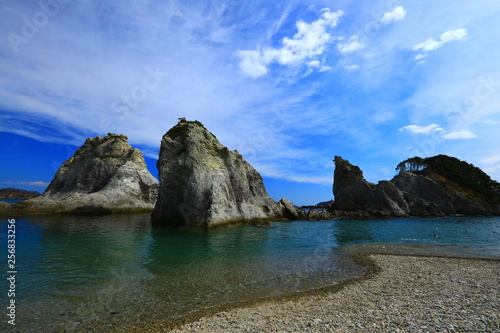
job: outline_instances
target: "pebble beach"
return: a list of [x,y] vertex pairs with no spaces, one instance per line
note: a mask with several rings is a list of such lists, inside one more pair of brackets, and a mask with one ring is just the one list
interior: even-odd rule
[[370,277],[345,284],[339,291],[332,291],[276,302],[271,302],[215,313],[186,324],[173,330],[167,329],[168,324],[157,321],[146,326],[126,329],[125,331],[162,332],[306,332],[500,332],[500,261],[493,260],[389,255],[369,255],[377,267],[376,272]]

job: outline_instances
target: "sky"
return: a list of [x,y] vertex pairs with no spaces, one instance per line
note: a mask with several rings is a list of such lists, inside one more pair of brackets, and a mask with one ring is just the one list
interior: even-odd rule
[[149,170],[157,177],[156,165],[161,138],[181,117],[200,121],[229,149],[237,149],[263,177],[269,194],[276,200],[285,197],[299,205],[312,204],[332,199],[334,156],[341,156],[362,169],[366,179],[372,182],[391,179],[399,162],[413,156],[450,155],[478,166],[496,180],[500,179],[500,2],[491,0],[463,1],[440,0],[360,1],[335,0],[301,1],[219,0],[158,0],[112,1],[74,0],[0,1],[0,187],[13,187],[43,192],[59,167],[88,138],[110,133],[127,134],[131,145],[144,153]]

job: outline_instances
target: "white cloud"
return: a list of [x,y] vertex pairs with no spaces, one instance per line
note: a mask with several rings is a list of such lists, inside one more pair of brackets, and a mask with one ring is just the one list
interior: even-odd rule
[[467,130],[462,130],[464,131],[459,131],[446,134],[442,136],[445,139],[449,140],[466,139],[470,139],[478,137],[473,133]]
[[[311,23],[307,23],[303,21],[296,21],[297,32],[292,38],[286,37],[283,38],[281,48],[264,48],[260,51],[256,50],[248,50],[238,51],[237,54],[240,58],[240,62],[239,66],[242,73],[253,78],[257,78],[265,75],[269,72],[267,66],[275,62],[285,66],[294,66],[302,64],[307,60],[309,65],[325,52],[327,45],[333,41],[327,30],[337,26],[339,19],[345,14],[340,10],[332,12],[328,9],[324,9],[323,13],[319,19]],[[323,66],[317,68],[325,70],[328,68]]]
[[489,125],[493,125],[500,124],[500,121],[487,120],[483,123]]
[[428,56],[423,54],[418,54],[415,56],[415,60],[418,61],[426,58]]
[[423,126],[412,125],[406,126],[402,128],[399,129],[399,131],[408,131],[415,134],[428,134],[432,132],[443,131],[445,131],[437,124],[430,124],[430,125],[422,127]]
[[386,12],[383,16],[381,20],[381,23],[385,25],[402,20],[406,17],[406,12],[402,6],[398,6],[391,12]]
[[49,185],[49,183],[41,181],[7,181],[3,183],[5,184],[22,185],[27,185],[36,186],[45,187]]
[[430,38],[425,41],[414,46],[412,50],[418,51],[427,52],[435,50],[441,47],[445,44],[454,41],[460,41],[465,39],[468,34],[466,29],[461,28],[456,30],[450,31],[445,32],[441,35],[439,40],[437,40]]
[[308,69],[308,71],[303,75],[305,76],[310,75],[314,70],[318,70],[320,72],[326,71],[331,69],[331,67],[322,65],[320,61],[318,60],[314,60],[307,63]]
[[239,55],[241,59],[241,61],[239,65],[242,72],[249,76],[253,78],[257,78],[265,75],[269,72],[267,68],[262,62],[260,53],[257,51],[252,51],[248,50],[246,51],[239,51]]
[[358,36],[352,36],[349,40],[349,42],[344,44],[338,44],[337,47],[339,51],[343,54],[350,53],[364,48],[365,44],[361,41],[360,41]]

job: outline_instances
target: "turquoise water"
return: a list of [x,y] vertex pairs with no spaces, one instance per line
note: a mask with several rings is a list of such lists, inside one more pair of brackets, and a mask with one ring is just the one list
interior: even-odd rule
[[[492,258],[500,258],[500,217],[456,217],[423,219],[419,218],[372,220],[335,220],[324,222],[274,222],[272,228],[240,226],[214,230],[168,229],[150,225],[148,214],[140,215],[87,217],[75,216],[16,218],[16,275],[17,329],[36,332],[44,331],[98,331],[103,328],[149,321],[155,318],[183,315],[197,309],[222,304],[268,297],[329,286],[362,274],[364,270],[349,259],[346,254],[354,252],[376,252],[413,253]],[[6,242],[7,220],[1,219],[1,251],[7,252]],[[6,281],[1,278],[0,291],[9,290]],[[0,266],[5,273],[8,264],[4,259]],[[2,295],[1,301],[7,305],[8,299]]]

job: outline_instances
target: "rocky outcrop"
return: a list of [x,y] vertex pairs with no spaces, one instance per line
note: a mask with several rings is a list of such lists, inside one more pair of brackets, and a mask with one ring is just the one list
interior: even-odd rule
[[374,217],[397,216],[407,216],[408,212],[406,207],[401,207],[399,203],[403,202],[403,194],[392,184],[388,182],[384,182],[377,184],[370,183],[365,180],[362,172],[359,167],[355,166],[338,156],[335,156],[335,167],[333,192],[335,197],[334,208],[338,215],[345,215],[355,217]]
[[142,154],[139,150],[132,148],[124,135],[108,134],[108,136],[87,139],[83,146],[78,149],[72,157],[62,164],[44,193],[40,197],[22,202],[16,207],[23,207],[29,210],[34,210],[67,213],[98,214],[111,213],[125,213],[147,211],[152,211],[157,196],[158,182],[148,171]]
[[328,220],[334,218],[333,214],[330,213],[327,209],[323,208],[317,209],[317,207],[308,207],[308,210],[304,210],[294,205],[289,199],[282,198],[278,203],[279,208],[281,212],[281,216],[285,219],[292,220]]
[[418,216],[440,216],[457,214],[470,215],[496,215],[500,214],[500,207],[494,205],[474,195],[468,196],[453,188],[445,182],[439,182],[429,177],[415,174],[405,171],[400,171],[399,175],[395,176],[391,181],[404,193],[404,197],[410,208],[410,214]]
[[261,221],[279,218],[282,214],[278,204],[270,198],[264,186],[262,178],[258,172],[236,151],[231,151],[223,145],[199,122],[182,120],[164,135],[161,142],[160,156],[157,164],[160,181],[158,199],[152,215],[152,220],[157,223],[174,226],[211,227],[238,222]]
[[382,181],[377,184],[368,183],[364,178],[361,169],[338,156],[335,159],[334,186],[333,191],[335,196],[334,209],[337,216],[362,217],[360,218],[399,216],[441,216],[457,214],[472,215],[500,215],[500,207],[478,195],[466,195],[460,190],[452,186],[452,182],[445,179],[437,180],[430,176],[425,176],[402,170],[390,181]]

